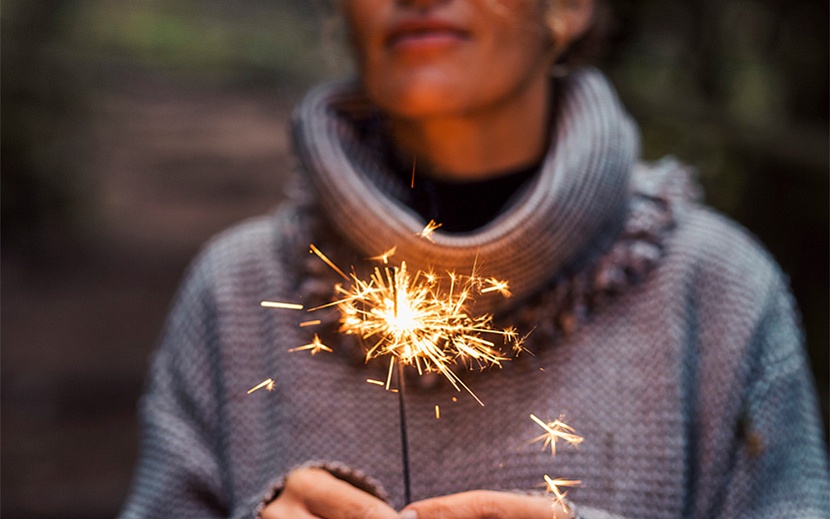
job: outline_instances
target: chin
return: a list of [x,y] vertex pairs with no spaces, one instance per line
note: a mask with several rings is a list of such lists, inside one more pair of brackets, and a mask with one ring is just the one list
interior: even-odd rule
[[461,93],[465,92],[465,87],[456,81],[445,81],[434,78],[407,78],[395,81],[383,81],[376,83],[374,88],[368,83],[367,88],[370,96],[375,103],[384,110],[396,116],[408,118],[421,118],[443,116],[462,113],[468,108]]

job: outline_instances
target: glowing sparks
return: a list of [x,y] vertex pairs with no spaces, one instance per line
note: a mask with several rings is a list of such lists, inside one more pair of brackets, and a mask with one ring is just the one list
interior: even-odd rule
[[260,389],[264,388],[268,391],[273,391],[275,384],[274,379],[269,378],[247,391],[247,394],[251,395],[250,394]]
[[424,228],[418,233],[415,234],[430,241],[434,241],[432,237],[433,232],[442,226],[441,222],[440,224],[431,219]]
[[397,247],[397,245],[377,256],[369,258],[369,260],[381,262],[384,264],[388,264],[390,258],[396,253]]
[[303,351],[310,351],[311,355],[315,355],[321,351],[332,352],[333,350],[324,344],[322,342],[317,334],[315,332],[312,342],[308,344],[294,348],[289,349],[288,352]]
[[[533,421],[544,429],[546,433],[531,442],[535,442],[544,440],[543,450],[550,444],[552,454],[555,456],[556,452],[556,441],[561,440],[573,445],[577,445],[583,441],[583,438],[575,433],[574,429],[560,420],[555,420],[551,422],[545,422],[541,420],[533,414],[529,415]],[[563,487],[572,487],[580,485],[581,481],[577,480],[563,479],[554,479],[547,475],[543,475],[547,487],[547,491],[553,494],[554,505],[557,504],[563,508],[565,512],[570,513],[570,509],[565,499],[567,495],[567,491],[562,490]]]
[[383,381],[378,380],[374,379],[366,379],[366,382],[372,384],[376,385],[383,386],[385,385]]
[[439,405],[436,404],[435,407],[435,415],[436,419],[440,419],[440,409]]
[[301,304],[289,303],[282,302],[266,301],[262,301],[260,304],[262,307],[284,309],[295,310],[301,310],[305,307]]
[[534,439],[533,442],[543,441],[542,451],[550,445],[552,455],[556,455],[556,441],[561,440],[573,445],[577,445],[584,441],[582,437],[576,434],[574,429],[560,420],[555,420],[547,423],[541,420],[533,414],[529,415],[533,421],[542,427],[546,432],[542,435]]
[[[413,367],[421,374],[431,372],[442,374],[458,391],[465,390],[483,405],[452,368],[457,364],[467,368],[500,366],[502,361],[509,360],[497,344],[512,344],[513,351],[521,351],[524,337],[520,338],[514,328],[495,329],[490,314],[475,316],[468,309],[476,295],[494,292],[509,296],[508,283],[494,278],[481,278],[474,271],[469,275],[459,275],[449,271],[443,279],[432,272],[418,271],[412,274],[404,261],[398,266],[388,266],[389,258],[396,252],[396,246],[371,259],[388,265],[375,267],[367,279],[359,277],[353,270],[349,276],[312,243],[309,250],[347,281],[333,286],[337,298],[330,303],[306,310],[310,312],[336,306],[340,312],[340,333],[358,336],[364,342],[366,362],[381,357],[389,357],[389,371],[384,387],[391,391],[392,373],[395,363]],[[310,351],[312,355],[331,350],[315,333],[313,342],[288,351]],[[263,301],[261,306],[297,310],[304,308],[299,304]],[[441,225],[431,221],[420,235],[426,237]],[[320,324],[320,319],[300,322],[301,327]]]
[[[497,335],[507,342],[516,337],[513,332],[493,329],[491,315],[471,316],[466,308],[481,280],[473,276],[449,275],[449,288],[445,291],[439,278],[422,272],[410,273],[404,261],[399,267],[376,267],[367,281],[352,273],[350,286],[335,287],[341,298],[333,303],[341,310],[341,332],[359,336],[367,345],[366,360],[384,356],[390,357],[389,374],[395,362],[415,367],[419,373],[436,372],[445,376],[457,390],[464,389],[475,396],[450,367],[458,361],[468,366],[475,364],[482,367],[495,366],[508,359],[488,336]],[[387,380],[387,389],[391,379],[391,374]]]
[[545,482],[547,483],[547,491],[553,494],[554,498],[554,502],[558,504],[567,512],[569,509],[565,499],[567,495],[567,491],[562,491],[561,487],[572,487],[580,485],[581,481],[577,480],[557,479],[551,479],[548,475],[544,475]]

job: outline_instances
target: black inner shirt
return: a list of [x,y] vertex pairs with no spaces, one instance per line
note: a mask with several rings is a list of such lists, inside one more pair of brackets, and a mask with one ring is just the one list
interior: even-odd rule
[[[485,180],[471,181],[453,181],[441,180],[425,175],[415,175],[414,182],[407,204],[427,222],[431,220],[441,224],[441,232],[461,233],[473,231],[489,223],[503,210],[510,200],[539,170],[540,164],[535,163],[526,167],[498,174]],[[408,187],[412,179],[411,165],[407,172],[398,167],[398,175],[406,179]]]

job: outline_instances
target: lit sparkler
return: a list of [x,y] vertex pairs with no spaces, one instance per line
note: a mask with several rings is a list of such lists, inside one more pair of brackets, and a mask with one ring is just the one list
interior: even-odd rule
[[471,316],[467,308],[480,281],[474,276],[460,276],[449,274],[449,285],[445,291],[436,275],[420,272],[411,275],[404,261],[399,267],[375,268],[368,280],[363,280],[353,273],[350,287],[339,285],[336,289],[341,298],[327,306],[336,305],[341,311],[341,333],[359,336],[367,345],[366,360],[384,356],[390,357],[390,372],[395,362],[415,367],[419,373],[437,372],[445,376],[457,390],[463,388],[475,396],[450,366],[459,361],[467,365],[496,366],[508,359],[494,342],[486,337],[500,335],[505,342],[519,340],[513,329],[501,330],[493,328],[491,315]]
[[[507,282],[493,278],[479,278],[474,271],[469,275],[458,275],[449,271],[445,280],[431,272],[418,271],[412,274],[404,261],[398,266],[388,266],[390,257],[397,251],[395,247],[372,259],[387,265],[374,268],[368,279],[360,278],[353,268],[349,276],[312,244],[310,250],[348,282],[335,285],[336,301],[306,310],[310,312],[336,306],[340,312],[340,333],[358,336],[366,346],[365,361],[380,357],[389,357],[389,368],[386,383],[372,379],[366,382],[381,385],[391,391],[392,372],[397,364],[405,495],[406,503],[410,502],[408,447],[404,397],[405,387],[404,366],[412,366],[420,373],[439,372],[459,391],[463,388],[482,405],[481,401],[451,368],[456,364],[484,367],[500,366],[502,361],[510,360],[493,340],[498,336],[503,343],[513,343],[513,351],[520,352],[522,339],[513,328],[502,330],[494,328],[491,314],[475,316],[468,310],[476,295],[497,292],[506,297],[510,296]],[[315,333],[313,342],[288,351],[307,350],[313,355],[321,351],[332,351]],[[261,306],[297,310],[303,309],[302,305],[264,301]],[[428,239],[441,224],[431,221],[418,235]],[[436,418],[440,418],[440,408],[435,407]]]
[[[492,318],[489,314],[474,316],[467,310],[475,295],[497,291],[507,298],[510,294],[507,282],[493,278],[480,278],[474,274],[463,276],[450,272],[444,281],[433,273],[421,271],[410,273],[404,261],[398,266],[375,267],[368,279],[362,279],[353,270],[349,277],[312,243],[309,249],[349,283],[335,285],[335,291],[339,298],[331,303],[307,310],[311,312],[333,306],[341,310],[340,333],[359,336],[367,346],[366,361],[385,356],[390,359],[386,388],[390,389],[391,375],[395,364],[413,366],[419,373],[436,372],[446,377],[456,390],[464,389],[484,405],[452,369],[453,364],[484,367],[500,366],[502,361],[510,360],[492,339],[500,335],[502,343],[512,343],[514,351],[519,352],[523,340],[512,327],[501,330],[493,327]],[[308,350],[313,354],[332,350],[315,335],[312,343],[290,349],[296,351]],[[264,301],[261,306],[298,310],[304,308],[298,304]],[[395,251],[394,247],[373,259],[386,263]],[[317,321],[304,321],[300,326],[307,326]],[[435,222],[426,227],[438,228]]]

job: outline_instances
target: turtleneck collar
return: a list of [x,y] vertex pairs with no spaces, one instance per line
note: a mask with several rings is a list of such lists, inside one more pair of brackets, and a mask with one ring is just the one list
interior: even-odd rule
[[[397,246],[396,260],[406,262],[411,270],[453,271],[462,274],[471,273],[508,280],[516,302],[526,299],[552,278],[611,245],[621,228],[626,212],[630,174],[639,153],[639,135],[604,76],[594,69],[584,69],[557,80],[557,109],[552,131],[552,144],[536,177],[487,225],[468,233],[442,233],[439,228],[428,241],[418,235],[426,223],[401,201],[403,188],[378,156],[381,148],[376,137],[365,131],[377,113],[354,83],[327,85],[314,90],[298,108],[293,122],[295,147],[325,217],[343,239],[363,257],[371,257]],[[497,311],[513,305],[497,296],[482,296],[477,303],[477,311]]]

